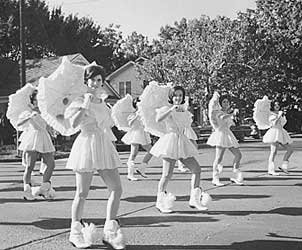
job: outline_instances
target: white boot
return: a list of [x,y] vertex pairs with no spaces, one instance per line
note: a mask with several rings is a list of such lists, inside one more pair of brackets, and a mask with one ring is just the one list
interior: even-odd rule
[[143,161],[143,163],[139,165],[136,171],[136,173],[140,174],[143,178],[148,178],[148,177],[145,173],[145,171],[147,167],[147,163],[144,163]]
[[157,195],[156,208],[162,213],[170,213],[174,212],[172,210],[174,203],[174,202],[176,199],[176,197],[172,194],[171,193],[167,194],[166,192],[159,192]]
[[269,162],[268,167],[268,174],[274,176],[279,176],[279,173],[275,172],[275,167],[274,162]]
[[69,240],[72,245],[77,248],[87,248],[91,246],[91,244],[87,242],[85,242],[82,231],[83,227],[81,223],[78,221],[71,223],[71,229],[70,233]]
[[282,166],[278,168],[283,172],[287,174],[289,174],[288,167],[289,162],[287,161],[283,161],[282,165],[280,165]]
[[[207,196],[207,202],[205,199],[203,203],[202,200],[202,198],[203,194],[201,190],[202,189],[198,187],[193,189],[192,188],[190,196],[189,205],[192,208],[196,208],[200,211],[204,211],[208,210],[205,203],[210,201],[209,197],[211,197],[208,194],[204,196]],[[206,194],[205,192],[204,194]]]
[[125,240],[121,230],[120,227],[119,223],[115,220],[108,220],[110,221],[106,221],[104,226],[103,241],[104,244],[109,246],[114,249],[125,249],[126,247]]
[[134,161],[128,161],[127,164],[128,168],[128,172],[127,179],[130,181],[138,181],[138,178],[134,177],[134,171],[135,165]]
[[224,186],[224,184],[220,182],[219,177],[219,172],[215,171],[213,171],[212,184],[216,186]]
[[32,194],[32,189],[30,184],[24,184],[24,191],[23,196],[24,200],[35,200],[35,198]]
[[40,186],[32,188],[32,195],[36,197],[40,196],[46,199],[54,199],[55,195],[55,190],[51,187],[51,183],[49,182],[43,182]]
[[244,180],[243,177],[242,172],[238,169],[234,169],[233,172],[233,177],[230,178],[231,182],[232,182],[238,185],[244,185],[243,180]]

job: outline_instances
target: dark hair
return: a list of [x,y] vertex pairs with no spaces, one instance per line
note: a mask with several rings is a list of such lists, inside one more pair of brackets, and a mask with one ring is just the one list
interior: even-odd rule
[[222,107],[222,102],[225,98],[226,99],[231,103],[231,96],[227,94],[223,94],[225,95],[221,95],[219,98],[219,103]]
[[182,91],[183,95],[183,99],[181,103],[182,104],[186,103],[185,102],[185,89],[183,87],[179,86],[174,86],[169,93],[168,98],[168,103],[173,104],[173,97],[175,96],[175,92],[179,90]]
[[35,90],[34,90],[30,96],[29,99],[30,97],[30,103],[33,104],[33,101],[36,100],[37,92],[39,91]]
[[278,103],[281,110],[281,102],[278,100],[274,100],[272,101],[271,102],[271,110],[274,111],[275,110],[274,107],[276,103]]
[[92,79],[94,77],[98,75],[101,75],[103,82],[105,81],[105,70],[102,66],[98,65],[90,65],[92,66],[88,66],[85,70],[84,75],[84,83],[87,84],[88,79]]
[[135,98],[134,98],[132,102],[132,106],[136,109],[137,109],[137,103],[141,101],[139,98],[139,97]]

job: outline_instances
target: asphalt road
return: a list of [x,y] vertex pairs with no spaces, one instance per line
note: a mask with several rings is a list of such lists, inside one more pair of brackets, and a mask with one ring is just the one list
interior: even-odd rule
[[[226,250],[302,250],[302,139],[295,139],[294,145],[295,151],[290,162],[290,174],[273,177],[266,176],[269,148],[259,142],[253,142],[241,144],[242,156],[242,168],[245,178],[245,186],[235,186],[229,182],[231,171],[232,155],[227,151],[224,160],[225,166],[221,181],[228,185],[221,187],[213,187],[211,183],[211,167],[214,156],[214,149],[208,148],[200,149],[199,161],[202,168],[202,186],[211,194],[213,201],[209,206],[209,211],[202,213],[188,207],[190,184],[190,173],[181,174],[175,168],[173,180],[168,184],[168,191],[172,191],[177,197],[174,213],[167,215],[160,214],[155,208],[156,192],[157,186],[161,173],[161,161],[153,158],[147,171],[149,175],[148,179],[130,183],[126,178],[126,164],[120,170],[124,190],[119,213],[128,244],[128,249],[133,250],[199,249]],[[56,169],[52,180],[58,197],[53,201],[43,201],[27,202],[22,199],[22,175],[23,169],[20,163],[0,163],[0,249],[75,249],[68,242],[68,235],[70,223],[70,210],[75,190],[75,179],[72,171],[66,170],[65,165],[66,160],[56,160]],[[85,209],[84,219],[97,225],[101,238],[105,215],[106,200],[108,193],[101,179],[96,175],[93,181]],[[91,249],[105,249],[100,239]],[[279,151],[277,158],[276,165],[281,165],[283,151]],[[121,161],[125,163],[129,153],[120,153]],[[33,182],[38,184],[41,180],[41,176],[33,176]],[[138,158],[138,163],[142,158],[142,151]]]

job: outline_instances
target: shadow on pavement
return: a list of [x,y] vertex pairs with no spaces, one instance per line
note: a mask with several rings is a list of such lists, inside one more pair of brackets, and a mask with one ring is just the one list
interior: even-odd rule
[[[154,227],[169,227],[169,225],[164,223],[179,222],[183,223],[190,222],[190,223],[215,222],[219,220],[206,216],[184,216],[169,214],[171,215],[155,216],[148,216],[126,217],[120,218],[121,223],[123,228],[132,227],[140,227],[138,226],[147,227],[145,226]],[[50,230],[67,229],[70,227],[71,219],[69,218],[44,218],[40,220],[32,222],[1,222],[0,225],[12,225],[34,226],[46,230]],[[91,222],[98,226],[103,226],[105,222],[105,219],[101,219],[89,218],[88,219],[84,218],[84,222]]]
[[212,215],[217,215],[221,214],[233,216],[244,216],[252,214],[275,214],[291,216],[301,216],[302,214],[302,207],[281,207],[279,208],[274,209],[267,211],[260,211],[254,210],[256,211],[251,210],[251,211],[246,210],[242,211],[208,211],[207,214]]
[[[302,242],[298,241],[264,240],[254,240],[252,241],[235,242],[230,245],[128,245],[126,250],[178,250],[182,249],[195,250],[257,250],[255,249],[264,250],[298,250],[302,249]],[[97,246],[93,246],[92,249],[96,249]],[[102,248],[102,245],[98,246]]]

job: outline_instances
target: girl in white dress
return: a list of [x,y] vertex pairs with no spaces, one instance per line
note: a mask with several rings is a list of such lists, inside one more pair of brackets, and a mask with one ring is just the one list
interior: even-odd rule
[[109,245],[114,249],[123,249],[125,246],[122,234],[117,217],[122,189],[118,168],[121,164],[118,154],[108,135],[104,132],[106,122],[110,117],[105,103],[96,97],[96,91],[105,78],[105,74],[104,70],[101,66],[93,65],[86,68],[84,76],[87,87],[87,93],[83,96],[76,98],[65,111],[65,118],[69,118],[73,127],[79,126],[81,132],[74,142],[67,163],[66,168],[71,169],[75,172],[76,178],[76,192],[72,206],[72,220],[69,241],[78,248],[86,248],[91,246],[92,242],[88,240],[83,231],[83,226],[81,223],[85,201],[88,195],[93,175],[96,170],[107,186],[109,191],[109,196],[107,204],[107,214],[104,227],[103,242]]
[[[36,96],[37,96],[37,91],[34,91],[30,97],[30,101],[32,106],[32,112],[26,111],[21,114],[18,121],[18,126],[27,125],[27,129],[23,133],[21,137],[21,142],[19,146],[19,150],[23,151],[23,162],[22,162],[25,166],[25,170],[23,178],[24,184],[24,199],[29,200],[34,200],[37,196],[41,196],[47,199],[51,199],[54,198],[54,191],[51,185],[50,180],[55,166],[54,157],[55,148],[54,147],[49,134],[46,128],[47,124],[40,115],[39,109],[38,108]],[[40,153],[44,163],[47,167],[43,175],[43,181],[41,186],[32,188],[31,185],[31,174],[35,166],[35,163]]]
[[[128,145],[131,145],[131,150],[129,158],[127,163],[128,169],[128,173],[127,178],[131,181],[137,181],[138,179],[134,176],[135,162],[134,162],[139,150],[140,144],[147,152],[144,157],[142,163],[138,167],[136,171],[139,174],[143,177],[147,179],[147,175],[145,174],[145,170],[152,156],[150,153],[151,145],[151,139],[149,133],[144,131],[144,126],[139,115],[138,110],[135,113],[128,116],[128,123],[131,129],[122,137],[121,141]],[[140,101],[139,98],[134,98],[132,104],[134,109],[137,110],[137,105],[138,102]]]
[[283,158],[283,163],[279,169],[284,172],[288,174],[288,167],[289,159],[293,152],[293,149],[291,145],[293,141],[292,140],[287,132],[283,127],[287,121],[282,111],[280,111],[280,103],[276,101],[271,103],[271,107],[273,111],[271,111],[269,116],[270,128],[266,133],[263,138],[263,143],[269,143],[271,149],[268,164],[268,174],[275,176],[280,174],[275,172],[274,160],[277,154],[278,146],[279,145],[285,148],[286,152]]
[[185,91],[181,86],[174,86],[169,95],[169,105],[156,110],[157,111],[156,122],[164,122],[166,127],[166,133],[157,140],[150,152],[151,154],[157,157],[161,157],[163,161],[162,175],[158,185],[158,189],[156,207],[162,213],[172,213],[173,200],[176,199],[174,195],[166,192],[167,186],[169,181],[172,177],[175,163],[178,159],[192,171],[191,187],[191,191],[189,205],[196,208],[201,211],[208,209],[200,199],[203,194],[204,201],[206,196],[209,200],[209,195],[201,192],[200,183],[200,175],[201,169],[195,158],[198,156],[198,151],[196,147],[188,138],[184,133],[186,127],[191,126],[192,120],[192,114],[180,105],[184,103]]
[[232,118],[234,114],[229,114],[228,111],[230,107],[230,97],[227,95],[219,96],[218,92],[215,92],[209,104],[209,116],[211,124],[214,129],[214,131],[208,139],[207,144],[211,145],[216,147],[216,152],[215,159],[213,163],[213,174],[212,183],[217,186],[221,186],[225,185],[219,181],[219,175],[222,171],[222,165],[221,165],[226,148],[229,149],[234,156],[233,167],[233,177],[229,179],[236,184],[243,185],[243,179],[242,174],[240,170],[240,162],[242,155],[239,149],[239,145],[237,140],[234,135],[230,129],[230,126],[234,125]]

